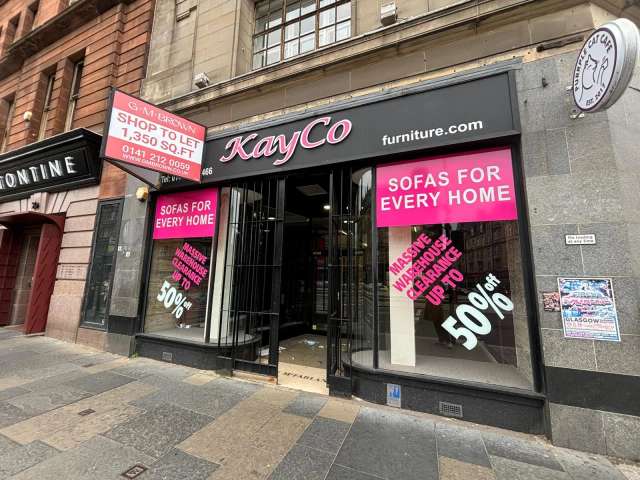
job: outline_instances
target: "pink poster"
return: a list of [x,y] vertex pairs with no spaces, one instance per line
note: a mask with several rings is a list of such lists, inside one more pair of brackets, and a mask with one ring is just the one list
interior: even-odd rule
[[198,190],[159,195],[157,199],[154,221],[153,240],[162,239],[188,238],[203,237],[212,237],[215,232],[218,191],[216,187]]
[[511,220],[517,219],[517,214],[511,155],[510,148],[496,148],[467,153],[425,158],[378,167],[376,185],[377,227],[406,226],[412,225]]

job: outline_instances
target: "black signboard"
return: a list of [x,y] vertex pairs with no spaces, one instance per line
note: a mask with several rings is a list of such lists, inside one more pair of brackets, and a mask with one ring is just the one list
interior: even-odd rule
[[76,129],[12,151],[0,156],[0,202],[21,198],[26,198],[37,192],[48,192],[68,190],[99,183],[101,167],[99,156],[101,136],[84,129]]
[[[362,159],[390,156],[437,147],[512,135],[520,132],[513,71],[504,71],[493,75],[477,78],[469,77],[444,84],[427,84],[408,90],[395,92],[353,105],[338,107],[291,121],[253,130],[247,129],[209,140],[206,144],[202,173],[202,183],[213,182],[345,162]],[[175,186],[184,184],[175,178],[164,177],[163,186]]]

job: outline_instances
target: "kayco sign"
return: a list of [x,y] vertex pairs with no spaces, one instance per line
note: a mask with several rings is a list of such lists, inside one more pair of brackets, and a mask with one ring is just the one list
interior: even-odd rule
[[620,97],[628,86],[634,71],[637,61],[640,42],[640,35],[634,23],[626,19],[618,19],[604,25],[598,29],[588,38],[579,54],[574,70],[573,81],[573,94],[576,105],[585,112],[594,112],[606,109],[613,105]]
[[[362,159],[371,159],[442,146],[513,135],[520,132],[513,72],[501,72],[485,77],[473,76],[421,85],[413,89],[405,89],[366,99],[362,99],[321,111],[314,115],[305,114],[285,122],[229,133],[207,141],[202,173],[202,182],[215,182],[342,163]],[[164,187],[179,185],[179,179],[164,177],[162,183]]]
[[111,108],[103,139],[102,156],[107,158],[155,171],[194,181],[200,181],[201,168],[206,130],[203,126],[171,113],[120,91],[114,89],[111,100]]
[[513,220],[517,219],[516,201],[510,148],[500,148],[467,153],[428,158],[377,167],[376,175],[376,222],[378,227]]
[[208,188],[199,190],[158,195],[156,203],[153,232],[153,239],[167,239],[186,238],[211,237],[215,234],[218,188]]

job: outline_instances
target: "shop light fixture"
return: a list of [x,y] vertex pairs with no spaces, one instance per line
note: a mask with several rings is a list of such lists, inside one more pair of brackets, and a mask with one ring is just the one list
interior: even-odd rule
[[330,210],[330,206],[331,205],[327,204],[323,206],[323,208],[325,211],[329,211]]

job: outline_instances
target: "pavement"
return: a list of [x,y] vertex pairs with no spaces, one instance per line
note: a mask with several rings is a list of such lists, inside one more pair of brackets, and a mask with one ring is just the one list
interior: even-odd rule
[[343,400],[271,385],[217,376],[213,373],[141,358],[129,359],[41,336],[26,336],[0,327],[0,479],[39,480],[109,479],[270,480],[433,480],[640,480],[640,468],[608,458],[554,447],[541,438],[423,414],[408,412],[355,400]]

